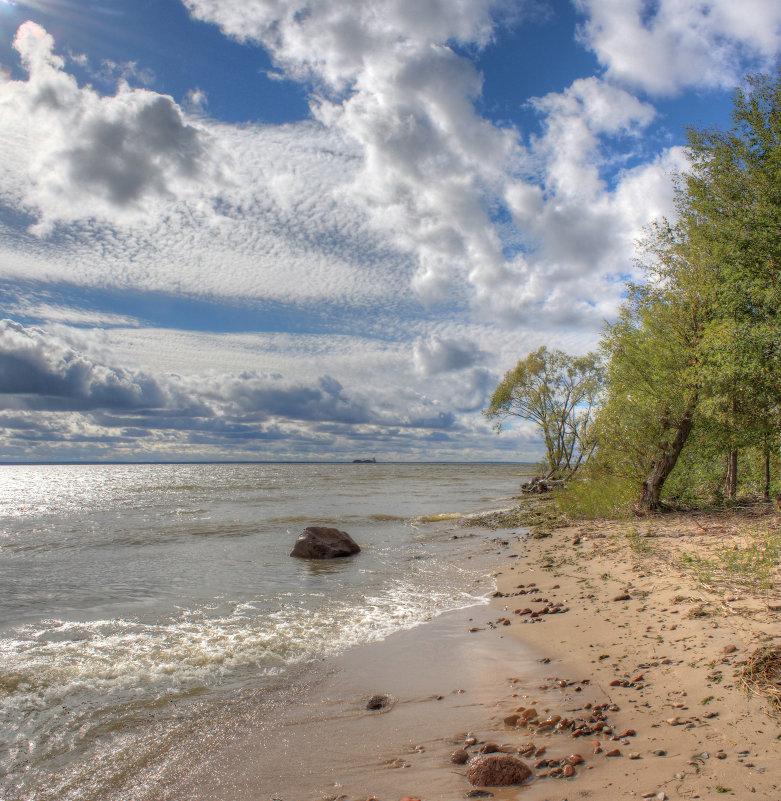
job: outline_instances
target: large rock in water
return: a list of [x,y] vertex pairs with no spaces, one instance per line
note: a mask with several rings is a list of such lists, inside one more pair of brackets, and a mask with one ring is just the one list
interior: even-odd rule
[[350,556],[360,552],[360,548],[348,534],[335,528],[315,526],[306,528],[299,536],[292,551],[289,556],[307,559],[329,559]]
[[472,785],[481,786],[503,786],[523,783],[528,778],[532,775],[531,769],[520,759],[509,754],[501,753],[492,753],[474,759],[470,764],[467,770],[467,778]]

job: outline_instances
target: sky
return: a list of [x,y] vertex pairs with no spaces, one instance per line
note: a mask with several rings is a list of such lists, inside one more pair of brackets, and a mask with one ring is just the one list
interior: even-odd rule
[[605,322],[614,319],[628,280],[641,277],[635,243],[652,220],[673,215],[673,177],[686,168],[686,126],[728,125],[733,90],[747,73],[775,70],[781,47],[781,3],[771,0],[193,0],[0,0],[0,461],[147,461],[300,460],[535,461],[544,453],[535,427],[522,421],[497,435],[480,412],[504,373],[541,344],[579,355],[597,347]]

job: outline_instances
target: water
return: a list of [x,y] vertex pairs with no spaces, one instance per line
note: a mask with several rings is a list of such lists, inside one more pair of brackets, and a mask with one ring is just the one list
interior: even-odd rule
[[[476,602],[489,588],[474,539],[452,539],[453,524],[461,514],[508,504],[523,478],[518,465],[407,465],[266,464],[221,465],[0,466],[0,749],[5,775],[0,781],[2,799],[78,799],[133,798],[128,778],[155,761],[171,760],[195,737],[205,711],[227,710],[240,692],[269,693],[318,658],[416,624],[446,610]],[[357,558],[324,562],[301,561],[288,556],[297,535],[308,524],[333,525],[348,531],[364,549]]]

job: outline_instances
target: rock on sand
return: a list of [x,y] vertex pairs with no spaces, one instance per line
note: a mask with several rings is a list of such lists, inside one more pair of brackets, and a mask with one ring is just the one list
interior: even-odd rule
[[493,753],[478,757],[471,762],[467,771],[467,778],[472,785],[481,786],[501,786],[519,784],[526,780],[532,773],[531,769],[520,759],[509,754],[500,753],[494,754]]

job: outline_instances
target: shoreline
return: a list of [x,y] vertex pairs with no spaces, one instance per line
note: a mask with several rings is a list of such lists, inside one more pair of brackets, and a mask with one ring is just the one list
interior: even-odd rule
[[[708,520],[706,527],[686,515],[654,519],[641,548],[632,522],[591,522],[554,530],[546,538],[520,537],[517,530],[470,529],[485,536],[484,550],[492,553],[497,590],[487,604],[444,613],[430,621],[322,662],[322,672],[310,686],[289,688],[273,722],[263,721],[208,754],[189,774],[150,798],[178,801],[397,801],[405,797],[427,801],[455,801],[477,791],[501,801],[558,801],[563,798],[762,799],[781,801],[781,725],[765,698],[746,695],[739,682],[742,665],[763,642],[781,646],[778,587],[762,593],[702,587],[672,555],[730,542],[740,534],[740,527]],[[478,741],[467,749],[473,757],[486,742],[518,755],[533,769],[533,777],[522,786],[474,788],[466,779],[466,767],[451,763],[450,754],[462,747],[468,733]],[[516,724],[510,716],[535,708],[538,721],[557,714],[577,728]],[[574,753],[583,759],[569,779],[557,775],[557,762]],[[368,711],[365,702],[378,692],[391,698],[388,710]]]

